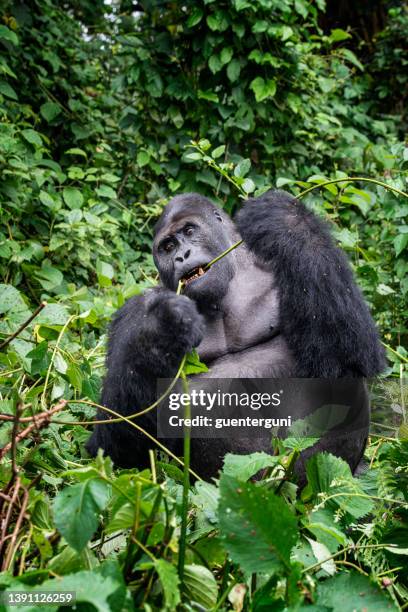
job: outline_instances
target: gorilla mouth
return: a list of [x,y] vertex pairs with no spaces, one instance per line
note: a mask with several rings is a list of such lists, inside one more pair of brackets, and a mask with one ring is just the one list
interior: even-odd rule
[[194,268],[186,274],[180,279],[181,281],[185,286],[202,276],[206,273],[206,271],[203,267],[199,266]]

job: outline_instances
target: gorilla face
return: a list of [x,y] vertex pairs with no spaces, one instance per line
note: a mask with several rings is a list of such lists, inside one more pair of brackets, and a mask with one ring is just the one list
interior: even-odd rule
[[183,194],[172,199],[166,207],[156,226],[153,247],[153,257],[164,286],[175,291],[181,279],[184,283],[184,294],[201,304],[218,302],[227,292],[228,285],[235,272],[232,258],[223,258],[206,272],[203,267],[235,242],[239,237],[229,217],[206,198],[195,194]]

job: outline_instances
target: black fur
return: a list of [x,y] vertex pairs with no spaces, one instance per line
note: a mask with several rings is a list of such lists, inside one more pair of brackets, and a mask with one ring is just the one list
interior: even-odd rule
[[280,323],[283,334],[296,359],[296,377],[336,378],[350,376],[370,377],[381,372],[385,367],[385,355],[378,338],[378,333],[362,294],[355,283],[351,269],[344,253],[334,245],[327,225],[293,197],[283,191],[275,190],[247,201],[236,217],[236,223],[243,239],[251,250],[271,266],[278,282],[280,299]]
[[[156,397],[156,379],[174,377],[184,355],[200,342],[204,331],[203,318],[198,312],[195,303],[185,296],[179,296],[167,289],[158,288],[150,290],[144,295],[133,297],[117,312],[110,326],[108,349],[106,364],[107,372],[104,382],[101,403],[125,416],[132,414],[153,403]],[[98,448],[103,448],[106,454],[112,457],[115,463],[124,467],[131,467],[135,465],[135,455],[140,460],[139,467],[148,464],[148,451],[152,444],[148,438],[125,423],[116,423],[111,425],[95,426],[93,434],[87,444],[87,449],[92,455],[96,455]],[[155,436],[156,427],[154,413],[147,413],[138,423]],[[167,445],[177,451],[179,445],[177,440],[173,440]],[[98,419],[110,418],[105,411],[99,411]]]

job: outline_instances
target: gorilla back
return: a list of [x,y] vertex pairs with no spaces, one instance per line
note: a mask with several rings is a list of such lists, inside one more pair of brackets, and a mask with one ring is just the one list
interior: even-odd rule
[[[156,400],[156,378],[172,378],[176,373],[184,354],[196,346],[201,359],[209,366],[209,372],[200,376],[218,378],[366,378],[381,372],[385,365],[383,352],[373,320],[354,279],[345,255],[334,244],[326,225],[292,196],[282,191],[270,191],[260,197],[248,200],[233,222],[225,213],[204,197],[196,194],[185,194],[171,199],[156,226],[153,245],[153,257],[160,276],[161,285],[129,300],[116,314],[110,328],[102,404],[124,415],[128,415],[143,409]],[[128,424],[96,425],[86,448],[94,455],[100,446],[119,466],[146,466],[151,441]],[[201,476],[215,475],[226,452],[253,452],[265,447],[258,438],[243,442],[228,440],[192,440],[192,466]],[[369,405],[364,383],[356,381],[356,389],[361,399],[361,415],[364,426],[350,439],[340,442],[341,436],[320,441],[319,447],[341,456],[355,469],[363,453],[368,432]],[[136,421],[151,434],[156,436],[156,419],[153,411]],[[205,271],[205,265],[241,238],[245,243]],[[166,445],[176,453],[180,450],[179,440],[166,440]],[[180,279],[184,286],[183,296],[175,293]],[[101,412],[97,418],[106,419],[106,413]]]

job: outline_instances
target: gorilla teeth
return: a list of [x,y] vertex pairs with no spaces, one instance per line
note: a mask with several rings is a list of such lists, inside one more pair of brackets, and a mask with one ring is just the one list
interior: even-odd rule
[[194,280],[205,274],[205,270],[201,267],[197,267],[199,268],[195,268],[191,271],[185,277],[181,278],[185,285]]

